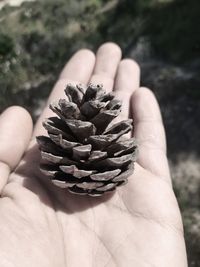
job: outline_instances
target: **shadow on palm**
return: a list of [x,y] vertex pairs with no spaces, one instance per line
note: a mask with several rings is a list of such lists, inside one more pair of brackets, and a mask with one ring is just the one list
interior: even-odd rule
[[[41,158],[39,149],[37,143],[33,147],[28,150],[23,160],[23,161],[17,169],[16,174],[23,177],[23,186],[38,195],[41,201],[46,205],[52,204],[56,205],[56,209],[62,210],[68,213],[74,213],[78,211],[82,211],[103,203],[111,199],[115,193],[114,192],[108,193],[100,197],[81,196],[70,193],[67,189],[62,189],[52,184],[49,178],[40,172],[39,167]],[[44,195],[48,195],[52,202],[47,201]]]

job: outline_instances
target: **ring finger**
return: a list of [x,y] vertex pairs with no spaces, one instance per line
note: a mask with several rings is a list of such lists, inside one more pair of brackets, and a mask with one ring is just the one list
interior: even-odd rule
[[118,99],[122,101],[122,105],[121,112],[117,119],[117,121],[126,120],[129,118],[129,114],[130,100],[131,96],[135,90],[139,88],[140,78],[140,69],[138,65],[134,60],[129,59],[125,59],[120,62],[117,73],[115,83],[114,89],[117,100]]

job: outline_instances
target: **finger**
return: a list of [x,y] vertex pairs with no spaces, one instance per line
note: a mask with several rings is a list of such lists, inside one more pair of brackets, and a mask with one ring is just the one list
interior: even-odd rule
[[64,89],[65,89],[67,83],[79,84],[80,83],[87,84],[91,76],[94,67],[95,61],[95,57],[93,53],[89,50],[83,49],[74,54],[64,68],[48,99],[46,106],[43,111],[36,124],[35,127],[33,135],[34,137],[45,133],[45,131],[42,125],[43,120],[53,115],[53,113],[49,108],[49,103],[56,101],[63,97],[66,97],[64,93]]
[[121,50],[119,46],[113,43],[104,43],[98,50],[96,56],[96,61],[95,66],[90,82],[93,84],[103,84],[103,87],[108,91],[112,91],[113,86],[117,68],[121,58]]
[[122,110],[118,118],[118,120],[125,120],[129,117],[129,113],[130,99],[132,94],[135,90],[139,88],[140,76],[140,69],[137,63],[134,61],[130,59],[125,59],[120,62],[117,73],[116,78],[114,89],[116,98],[121,100],[122,102]]
[[32,132],[32,120],[29,114],[26,110],[22,108],[17,106],[13,106],[5,110],[0,117],[0,164],[0,192],[6,183],[10,172],[13,171],[18,164],[30,140]]
[[138,90],[136,90],[132,96],[131,102],[132,113],[135,123],[135,128],[134,135],[138,141],[139,145],[139,149],[138,162],[142,167],[152,172],[152,173],[162,177],[170,181],[170,177],[168,163],[166,155],[166,141],[165,132],[160,111],[157,101],[153,93],[149,89],[145,88],[141,88]]

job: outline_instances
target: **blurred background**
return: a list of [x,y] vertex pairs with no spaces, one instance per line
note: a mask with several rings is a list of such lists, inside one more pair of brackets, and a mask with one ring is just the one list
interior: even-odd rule
[[194,0],[89,0],[37,0],[33,1],[13,0],[0,0],[0,112],[12,104],[22,105],[30,111],[35,121],[39,114],[46,98],[50,91],[61,69],[68,59],[77,49],[86,47],[95,51],[102,42],[113,41],[119,44],[122,48],[124,57],[131,57],[138,61],[141,67],[142,76],[141,81],[143,85],[151,88],[158,98],[161,108],[167,133],[168,153],[175,191],[180,205],[184,222],[185,232],[189,262],[190,267],[200,267],[200,130],[200,0]]

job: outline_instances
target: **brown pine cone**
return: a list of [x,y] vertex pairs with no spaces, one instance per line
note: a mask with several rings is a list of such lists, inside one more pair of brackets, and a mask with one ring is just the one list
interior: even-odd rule
[[117,186],[123,185],[127,182],[127,178],[133,173],[134,161],[136,160],[137,146],[134,138],[126,139],[121,136],[132,130],[132,120],[128,119],[114,124],[111,123],[119,114],[121,110],[121,101],[115,99],[113,93],[106,93],[100,85],[89,85],[84,92],[84,87],[81,85],[74,86],[68,83],[65,90],[68,99],[60,99],[58,103],[50,104],[50,109],[56,113],[59,117],[51,117],[45,120],[43,124],[48,133],[49,137],[43,136],[38,136],[37,139],[41,152],[42,159],[40,168],[42,172],[50,177],[52,183],[62,188],[67,188],[70,192],[83,195],[99,196],[106,192],[115,190]]

